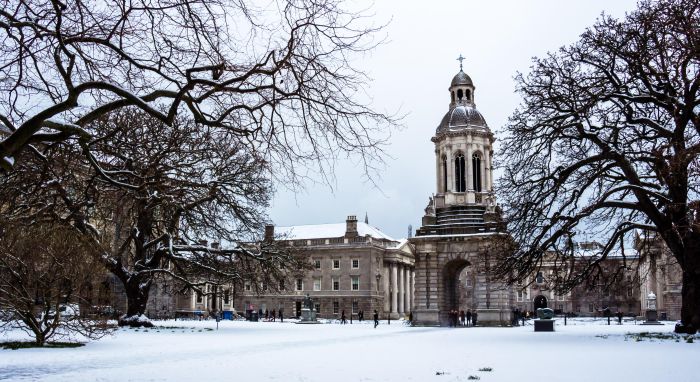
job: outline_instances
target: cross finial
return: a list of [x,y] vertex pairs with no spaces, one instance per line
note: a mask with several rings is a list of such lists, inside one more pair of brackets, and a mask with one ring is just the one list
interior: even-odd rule
[[463,68],[462,63],[464,59],[465,61],[465,59],[460,53],[460,55],[457,59],[459,62],[460,60],[460,71],[463,71]]

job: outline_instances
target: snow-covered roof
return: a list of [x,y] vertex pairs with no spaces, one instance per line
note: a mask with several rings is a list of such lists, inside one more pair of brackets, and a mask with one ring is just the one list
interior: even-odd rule
[[[296,240],[311,239],[332,238],[343,237],[346,232],[346,223],[333,223],[329,224],[303,225],[282,227],[275,227],[275,236],[279,236],[284,240]],[[381,231],[377,228],[362,222],[357,222],[357,230],[360,237],[369,236],[378,239],[383,239],[391,241],[397,241]]]
[[[602,244],[595,241],[590,242],[585,242],[575,243],[575,256],[582,257],[599,257],[605,247]],[[611,259],[616,258],[637,258],[640,256],[635,249],[629,248],[625,249],[623,257],[623,251],[618,247],[613,249],[608,253],[607,257]]]

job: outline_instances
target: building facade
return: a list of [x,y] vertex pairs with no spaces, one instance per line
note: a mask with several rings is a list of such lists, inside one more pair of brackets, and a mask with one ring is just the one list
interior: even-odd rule
[[339,319],[344,310],[347,319],[356,318],[361,310],[369,320],[376,309],[382,318],[390,317],[396,319],[409,313],[412,301],[414,257],[410,244],[406,241],[395,240],[367,223],[358,222],[355,216],[348,216],[345,223],[280,227],[274,227],[274,234],[277,240],[296,248],[308,259],[311,268],[302,275],[291,279],[291,285],[281,285],[279,291],[273,292],[264,286],[256,287],[247,282],[235,298],[235,307],[239,309],[267,312],[274,310],[277,314],[282,311],[285,317],[297,317],[301,316],[302,302],[307,295],[313,299],[318,318]]

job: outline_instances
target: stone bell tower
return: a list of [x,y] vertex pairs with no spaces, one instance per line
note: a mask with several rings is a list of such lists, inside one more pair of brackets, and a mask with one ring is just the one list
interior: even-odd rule
[[445,325],[449,319],[449,312],[453,310],[469,310],[478,312],[480,323],[487,325],[500,325],[506,322],[512,298],[510,289],[494,280],[489,273],[495,259],[496,241],[505,234],[493,193],[492,161],[494,137],[481,113],[476,108],[474,82],[463,70],[460,55],[460,71],[453,77],[448,89],[450,98],[449,109],[440,122],[431,140],[435,145],[436,192],[426,207],[421,226],[411,240],[416,252],[414,321],[420,325]]

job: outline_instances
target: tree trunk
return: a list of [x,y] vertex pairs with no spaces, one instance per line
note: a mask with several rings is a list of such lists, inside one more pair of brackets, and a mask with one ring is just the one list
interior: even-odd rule
[[144,327],[152,327],[153,325],[145,314],[151,284],[150,280],[146,282],[132,278],[129,282],[125,283],[125,291],[127,299],[127,313],[119,319],[119,326]]
[[694,334],[700,327],[700,270],[696,267],[691,267],[683,271],[682,294],[681,319],[681,323],[676,326],[676,332],[681,333]]

